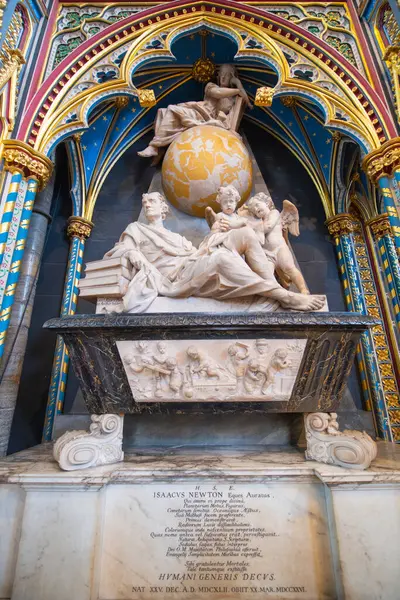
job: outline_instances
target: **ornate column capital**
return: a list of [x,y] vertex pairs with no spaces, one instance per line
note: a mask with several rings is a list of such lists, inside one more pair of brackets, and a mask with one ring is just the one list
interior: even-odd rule
[[82,217],[75,216],[71,216],[68,220],[67,225],[67,236],[70,238],[74,237],[78,237],[84,240],[90,237],[91,232],[94,224],[90,221]]
[[4,140],[3,158],[5,162],[5,168],[11,172],[16,171],[22,172],[25,178],[37,178],[41,190],[47,185],[53,169],[53,163],[47,156],[33,149],[27,144],[19,140]]
[[392,235],[392,231],[390,223],[388,213],[384,213],[380,215],[369,220],[367,224],[370,228],[373,235],[375,239],[380,239],[387,235]]
[[387,141],[379,148],[371,152],[365,156],[362,162],[362,167],[371,181],[372,181],[376,186],[380,177],[387,176],[391,177],[396,169],[400,167],[400,136]]
[[352,234],[354,230],[354,224],[351,215],[347,213],[342,213],[333,217],[332,217],[326,221],[329,233],[334,237],[339,236]]

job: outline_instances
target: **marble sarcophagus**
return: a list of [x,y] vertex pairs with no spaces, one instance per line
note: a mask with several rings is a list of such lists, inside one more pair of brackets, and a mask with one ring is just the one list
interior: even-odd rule
[[202,314],[147,314],[79,315],[48,320],[45,327],[61,334],[67,346],[72,364],[81,385],[88,411],[93,414],[117,413],[192,413],[196,414],[244,411],[269,412],[330,412],[338,409],[360,337],[369,328],[379,323],[375,318],[353,313],[319,313],[275,312],[270,313],[210,315]]

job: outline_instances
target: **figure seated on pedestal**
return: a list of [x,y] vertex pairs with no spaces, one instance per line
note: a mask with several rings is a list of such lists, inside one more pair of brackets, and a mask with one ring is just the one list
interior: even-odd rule
[[155,135],[148,147],[137,153],[143,157],[159,157],[160,148],[166,147],[180,134],[190,128],[200,125],[211,125],[234,131],[238,128],[240,115],[235,115],[236,98],[241,97],[250,108],[251,103],[233,66],[226,63],[220,67],[218,79],[218,84],[210,82],[206,85],[204,99],[203,101],[192,101],[169,106],[158,110],[154,125],[155,129]]
[[[277,301],[284,308],[306,311],[320,310],[325,302],[325,296],[300,294],[289,291],[280,286],[274,275],[272,263],[266,259],[264,250],[253,229],[247,225],[235,229],[231,228],[229,219],[225,219],[223,226],[225,231],[219,243],[205,248],[203,243],[198,250],[185,238],[164,228],[163,221],[168,211],[168,207],[162,195],[157,192],[143,194],[142,203],[148,224],[133,223],[128,226],[113,249],[106,253],[105,258],[125,257],[133,267],[132,276],[123,299],[124,310],[131,313],[144,312],[158,295],[173,298],[186,298],[192,296],[205,298],[224,299],[245,298],[256,295]],[[225,188],[221,188],[223,197]],[[224,198],[220,198],[221,206]]]

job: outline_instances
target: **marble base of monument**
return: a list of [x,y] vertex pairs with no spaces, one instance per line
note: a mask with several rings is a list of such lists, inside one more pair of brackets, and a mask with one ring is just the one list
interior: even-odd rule
[[281,452],[169,453],[157,456],[128,455],[123,463],[102,466],[84,471],[62,472],[52,458],[52,445],[44,445],[3,459],[0,464],[0,598],[10,600],[127,600],[288,600],[398,600],[398,567],[400,560],[400,448],[380,442],[378,456],[366,471],[355,471],[304,460],[304,456],[296,450]]
[[[335,413],[312,413],[305,416],[305,428],[307,449],[305,455],[307,459],[348,468],[363,470],[369,467],[372,461],[376,458],[377,448],[376,444],[366,432],[352,431],[340,432]],[[64,434],[55,442],[53,454],[61,469],[70,471],[89,468],[106,464],[111,464],[123,461],[124,455],[122,448],[123,416],[112,415],[91,415],[92,423],[88,432],[82,431],[69,431]]]

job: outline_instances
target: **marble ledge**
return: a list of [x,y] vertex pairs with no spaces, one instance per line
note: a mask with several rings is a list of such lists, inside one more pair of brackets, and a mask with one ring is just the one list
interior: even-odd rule
[[152,455],[144,454],[127,455],[125,462],[79,471],[65,472],[60,470],[52,455],[52,444],[44,444],[0,460],[0,484],[17,484],[29,489],[35,489],[51,487],[51,491],[62,489],[96,491],[104,486],[112,484],[173,483],[201,479],[210,481],[221,480],[238,483],[244,482],[260,483],[269,481],[314,482],[318,480],[329,486],[347,489],[365,484],[383,486],[400,484],[400,447],[384,442],[378,442],[378,456],[369,469],[362,471],[356,471],[305,460],[303,452],[297,448],[265,451],[228,451],[224,450],[196,451],[184,450]]

